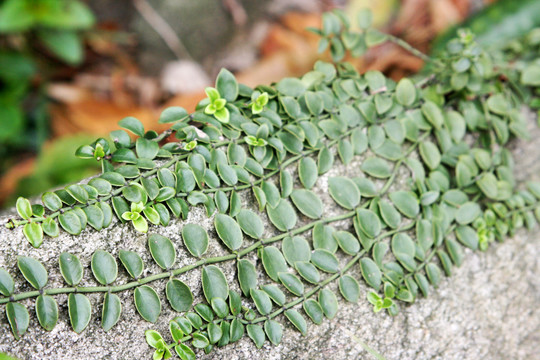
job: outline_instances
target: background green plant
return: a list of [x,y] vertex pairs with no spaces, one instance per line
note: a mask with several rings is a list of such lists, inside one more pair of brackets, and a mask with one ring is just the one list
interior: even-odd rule
[[[94,25],[94,16],[83,2],[76,0],[1,0],[0,5],[0,129],[0,172],[4,171],[6,167],[12,160],[12,154],[24,151],[37,151],[48,135],[48,116],[45,89],[48,77],[54,70],[56,59],[73,66],[81,64],[84,54],[83,32]],[[53,55],[52,61],[45,54]]]
[[[260,86],[255,89],[239,84],[227,69],[219,74],[215,88],[192,115],[181,108],[170,108],[161,113],[160,122],[173,124],[164,134],[146,131],[136,118],[124,118],[119,125],[139,137],[133,142],[124,129],[111,132],[111,143],[103,138],[77,149],[77,156],[101,163],[103,174],[87,182],[44,194],[40,206],[20,197],[16,204],[20,218],[7,223],[10,228],[20,227],[31,244],[39,248],[45,235],[58,236],[60,228],[76,236],[88,225],[99,231],[117,221],[130,221],[139,232],[153,232],[170,222],[172,215],[186,219],[191,206],[204,206],[208,216],[214,215],[214,231],[229,253],[215,257],[205,257],[210,235],[198,224],[183,224],[182,242],[195,260],[186,266],[176,267],[177,253],[171,240],[154,232],[148,236],[148,250],[162,271],[142,278],[144,264],[138,253],[122,250],[116,255],[133,280],[117,286],[118,268],[116,257],[100,249],[92,255],[91,269],[98,286],[78,286],[84,273],[77,255],[62,253],[58,264],[67,287],[47,288],[48,272],[38,260],[19,256],[18,268],[34,290],[15,293],[11,274],[0,269],[0,304],[6,304],[6,314],[16,338],[23,335],[29,325],[29,311],[18,301],[36,297],[36,312],[41,326],[50,331],[59,319],[55,295],[68,294],[68,310],[73,330],[81,333],[90,321],[91,305],[85,293],[103,293],[102,327],[108,331],[119,319],[122,307],[117,292],[132,291],[136,309],[143,319],[156,323],[164,305],[151,283],[167,279],[165,297],[172,308],[183,315],[170,320],[171,344],[155,331],[147,331],[146,340],[155,350],[154,359],[169,358],[173,349],[183,360],[196,356],[190,346],[208,351],[240,339],[246,332],[259,348],[266,339],[275,345],[281,341],[285,319],[304,334],[309,320],[316,324],[335,316],[339,298],[328,286],[337,282],[341,298],[356,303],[362,294],[352,269],[357,268],[363,281],[374,290],[366,295],[375,310],[396,314],[403,303],[411,303],[437,286],[443,273],[448,275],[463,262],[463,247],[484,250],[494,241],[502,241],[522,226],[532,228],[540,218],[540,183],[530,183],[522,190],[514,180],[512,155],[506,146],[513,137],[526,137],[526,122],[521,112],[523,103],[536,104],[540,82],[537,29],[515,44],[509,44],[502,52],[488,53],[476,44],[470,31],[460,31],[459,37],[449,43],[444,57],[427,59],[433,64],[432,73],[421,80],[403,79],[397,83],[372,70],[360,76],[349,63],[319,63],[301,79],[287,78],[272,86]],[[369,13],[360,13],[361,31],[350,30],[342,12],[325,14],[322,30],[317,30],[337,61],[357,48],[359,41],[371,45],[387,39],[402,45],[399,40],[371,30]],[[327,192],[342,212],[325,217],[323,201],[314,190],[318,177],[333,168],[337,161],[348,167],[357,156],[363,156],[359,168],[363,177],[329,176]],[[192,290],[176,276],[201,268],[202,290],[206,301],[195,304]],[[227,282],[219,264],[234,262],[240,294]],[[217,99],[224,99],[228,116],[205,111]],[[240,192],[252,192],[259,209],[242,207]],[[275,235],[266,237],[261,212],[267,214]],[[394,185],[402,169],[411,175],[398,189]],[[265,272],[261,280],[254,263],[246,256],[255,255]],[[269,95],[264,105],[252,106],[264,92]],[[179,141],[159,144],[173,133]]]

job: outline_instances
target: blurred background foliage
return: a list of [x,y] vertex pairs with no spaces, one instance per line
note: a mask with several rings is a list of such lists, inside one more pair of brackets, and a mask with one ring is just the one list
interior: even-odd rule
[[[288,76],[297,76],[309,71],[315,61],[325,57],[317,53],[317,37],[306,31],[306,27],[319,25],[321,13],[337,6],[352,14],[366,6],[374,11],[376,26],[402,38],[423,51],[440,49],[462,21],[475,31],[483,42],[493,45],[540,25],[540,0],[207,0],[0,0],[0,206],[8,206],[19,196],[32,196],[51,188],[82,179],[99,171],[96,161],[78,159],[73,155],[76,148],[116,129],[117,122],[125,116],[136,116],[148,129],[165,130],[155,119],[165,106],[181,106],[191,111],[222,66],[234,71],[239,81],[252,86],[272,82]],[[377,69],[396,79],[419,71],[423,66],[422,61],[392,44],[384,44],[369,51],[364,57],[352,62],[361,71]]]

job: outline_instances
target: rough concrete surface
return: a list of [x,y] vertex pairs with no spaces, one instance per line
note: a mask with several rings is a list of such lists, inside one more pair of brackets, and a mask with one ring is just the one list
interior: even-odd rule
[[[455,268],[453,276],[442,281],[438,289],[432,289],[429,298],[420,298],[412,305],[402,306],[400,314],[394,318],[382,313],[374,314],[365,298],[367,287],[361,282],[362,295],[358,304],[347,303],[339,296],[340,308],[336,317],[318,326],[310,324],[307,336],[303,337],[282,318],[278,318],[285,326],[282,344],[276,347],[267,342],[259,351],[247,336],[237,343],[216,349],[209,355],[198,354],[203,359],[374,359],[360,343],[364,342],[387,359],[534,359],[540,352],[540,232],[538,226],[532,232],[519,231],[516,236],[495,244],[486,253],[466,251],[464,263],[460,268]],[[24,359],[151,359],[152,351],[144,341],[144,330],[158,329],[169,343],[168,321],[177,315],[165,301],[163,281],[152,283],[162,299],[162,312],[156,325],[145,322],[135,311],[132,290],[120,293],[123,309],[120,321],[106,334],[100,327],[102,294],[89,294],[93,309],[92,319],[87,329],[79,336],[71,330],[67,313],[67,295],[57,295],[60,316],[57,326],[49,333],[39,326],[33,309],[34,300],[25,301],[31,316],[29,329],[20,341],[15,341],[10,331],[3,305],[0,305],[0,350]],[[97,249],[109,250],[115,257],[120,249],[135,250],[142,256],[146,266],[143,277],[160,271],[151,258],[146,245],[147,235],[135,232],[131,226],[114,223],[107,229],[97,232],[87,228],[79,237],[63,233],[55,239],[46,238],[40,249],[33,249],[24,238],[20,229],[9,231],[0,225],[0,265],[15,277],[17,292],[30,289],[16,268],[16,256],[21,255],[33,256],[43,262],[50,273],[47,288],[64,286],[57,264],[59,254],[64,251],[79,255],[86,271],[81,286],[95,285],[89,265],[91,255]],[[532,142],[516,141],[512,147],[516,158],[516,177],[521,181],[540,178],[540,132],[531,122]],[[175,219],[167,228],[151,227],[149,233],[158,232],[170,238],[175,245],[178,256],[175,268],[195,261],[186,252],[181,241],[180,230],[184,222]],[[321,194],[325,205],[325,217],[341,212],[324,192],[328,176],[338,173],[352,175],[358,172],[358,159],[345,169],[338,167],[318,180],[316,191]],[[201,300],[200,270],[196,270],[178,277],[191,287],[197,302]],[[202,209],[193,209],[187,222],[199,223],[211,230],[212,224]],[[205,258],[227,253],[212,230],[210,248]],[[234,263],[219,264],[232,286],[238,288]],[[120,267],[118,285],[129,281],[126,272]],[[16,213],[13,209],[0,217],[1,225]],[[336,228],[351,229],[349,222],[335,223]],[[254,203],[249,194],[243,198],[246,205]],[[272,226],[268,224],[265,236],[272,236]],[[358,266],[351,273],[360,279]],[[407,178],[407,172],[398,177]],[[301,218],[298,227],[306,220]],[[246,239],[244,245],[252,243]]]

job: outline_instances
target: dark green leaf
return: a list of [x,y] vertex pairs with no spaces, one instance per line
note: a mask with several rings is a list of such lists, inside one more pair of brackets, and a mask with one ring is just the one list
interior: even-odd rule
[[301,184],[307,189],[311,189],[317,181],[317,175],[318,171],[317,169],[317,165],[314,160],[310,157],[305,157],[300,160],[298,167],[298,174]]
[[78,235],[82,231],[82,227],[81,220],[73,210],[69,210],[64,213],[59,215],[58,219],[60,224],[64,230],[73,235]]
[[283,240],[282,244],[282,248],[283,254],[287,262],[293,267],[297,261],[309,261],[311,256],[311,251],[308,242],[303,237],[297,236],[292,237],[287,237]]
[[29,322],[29,314],[27,309],[22,304],[13,302],[6,303],[6,316],[8,320],[13,334],[16,340],[19,340],[28,328]]
[[297,220],[297,216],[291,204],[286,200],[280,199],[278,203],[275,207],[267,207],[267,213],[272,223],[277,228],[281,231],[287,231],[292,229],[296,224]]
[[353,181],[348,178],[342,177],[333,177],[328,179],[328,186],[329,192],[333,199],[341,206],[347,209],[354,209],[360,202],[361,195],[357,187]]
[[40,324],[45,330],[50,331],[54,328],[58,320],[58,307],[56,301],[52,296],[46,295],[39,295],[36,300],[36,313]]
[[255,289],[251,289],[250,294],[255,304],[257,309],[261,315],[265,315],[269,314],[272,310],[272,304],[270,298],[267,293],[261,290]]
[[313,299],[307,299],[303,304],[303,306],[304,310],[313,322],[318,325],[322,323],[324,314],[323,313],[322,309],[319,303]]
[[307,325],[306,321],[302,315],[297,311],[293,309],[289,309],[284,313],[287,318],[302,334],[303,335],[305,335],[307,331]]
[[190,309],[193,302],[193,295],[190,289],[186,284],[181,281],[177,279],[171,279],[167,282],[166,289],[166,295],[169,302],[171,306],[175,311],[180,312],[188,311]]
[[328,319],[334,318],[337,312],[338,308],[337,298],[333,292],[326,288],[319,291],[318,299],[324,314]]
[[48,280],[47,272],[44,266],[37,260],[29,257],[19,256],[17,260],[17,265],[26,280],[35,288],[39,290],[45,286]]
[[294,204],[298,209],[302,213],[308,217],[313,219],[317,219],[321,217],[323,212],[323,204],[319,197],[312,191],[303,189],[295,189],[291,194],[291,198]]
[[247,296],[250,294],[250,290],[256,288],[257,284],[257,273],[255,267],[252,262],[246,259],[241,259],[237,261],[238,277],[239,283],[241,289],[245,296]]
[[300,296],[303,294],[304,290],[304,286],[300,279],[296,276],[293,274],[285,272],[283,272],[278,274],[278,276],[281,282],[287,289],[288,290],[295,295]]
[[347,301],[352,302],[357,302],[360,296],[360,290],[358,282],[350,275],[345,275],[342,277],[340,277],[339,284],[339,288],[342,295]]
[[85,329],[88,324],[90,320],[91,314],[91,305],[89,299],[85,295],[81,294],[69,294],[68,299],[68,309],[70,320],[73,330],[77,333],[81,333]]
[[59,260],[59,265],[61,273],[67,284],[71,286],[77,286],[82,279],[83,275],[83,268],[81,263],[78,257],[74,255],[65,252],[60,255]]
[[186,224],[182,229],[182,237],[185,245],[188,250],[192,255],[196,257],[200,257],[205,254],[208,248],[208,235],[205,229],[201,226],[197,224]]
[[360,167],[362,171],[373,177],[378,178],[384,179],[390,177],[392,173],[391,168],[385,160],[376,157],[372,157],[365,160]]
[[459,241],[464,245],[472,249],[473,250],[477,250],[479,240],[478,235],[474,229],[472,227],[468,226],[458,226],[456,230],[456,235]]
[[251,324],[246,327],[248,335],[254,342],[256,346],[256,347],[260,349],[264,343],[265,339],[266,339],[264,331],[262,326],[253,324]]
[[324,272],[334,273],[339,271],[338,265],[339,265],[338,261],[334,254],[326,250],[322,249],[314,250],[311,256],[311,261],[315,266],[321,270],[326,271]]
[[352,255],[356,255],[360,249],[360,245],[358,241],[350,232],[346,231],[335,231],[333,235],[340,247],[346,254]]
[[404,215],[410,218],[414,218],[419,212],[419,202],[415,194],[411,192],[405,191],[397,191],[389,194],[391,200],[399,211]]
[[117,264],[113,256],[109,253],[105,251],[101,250],[97,250],[92,256],[91,265],[92,271],[94,275],[98,282],[104,285],[107,285],[115,281],[117,276],[118,270]]
[[228,296],[229,288],[225,277],[222,271],[217,267],[213,265],[209,265],[204,267],[202,273],[202,279],[203,291],[206,298],[209,303],[212,299],[218,297],[226,300]]
[[375,289],[378,290],[381,284],[382,275],[380,269],[374,261],[369,258],[362,258],[360,262],[360,266],[362,274],[366,283]]
[[227,215],[223,214],[217,214],[214,221],[215,228],[220,238],[229,249],[234,251],[240,248],[243,241],[243,237],[241,229],[237,222],[231,217]]
[[223,68],[218,75],[216,82],[216,88],[220,96],[230,102],[231,102],[237,99],[239,89],[238,84],[233,74],[228,70]]
[[136,135],[140,137],[144,137],[144,128],[142,123],[137,119],[133,117],[127,117],[123,119],[118,123],[121,127],[126,129],[130,131]]
[[257,214],[250,210],[246,209],[242,209],[238,214],[236,218],[237,218],[238,223],[241,228],[246,234],[255,239],[259,239],[262,237],[264,230],[264,225],[261,219]]
[[282,254],[279,249],[274,246],[267,246],[261,251],[262,255],[262,260],[264,268],[269,277],[276,282],[280,281],[278,275],[281,272],[287,272],[288,268],[285,260]]
[[156,322],[161,311],[161,303],[159,297],[154,289],[147,285],[143,285],[136,288],[134,292],[134,299],[136,308],[142,318],[149,322],[154,323]]
[[280,324],[274,320],[266,320],[264,324],[264,328],[268,338],[272,344],[277,345],[281,342],[283,331],[281,324]]
[[1,268],[0,269],[0,293],[4,296],[8,297],[13,293],[14,289],[14,283],[13,279],[9,273],[5,270]]
[[105,332],[109,331],[119,320],[122,309],[121,302],[119,298],[116,294],[110,293],[106,293],[104,297],[104,301],[103,305],[101,325]]
[[142,260],[140,256],[134,251],[120,250],[119,253],[119,258],[123,265],[126,269],[130,275],[132,277],[136,279],[140,277],[144,269],[144,265]]

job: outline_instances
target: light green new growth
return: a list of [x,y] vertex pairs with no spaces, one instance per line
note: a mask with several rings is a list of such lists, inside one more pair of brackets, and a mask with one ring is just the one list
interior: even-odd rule
[[[170,358],[172,348],[183,360],[196,357],[190,346],[208,351],[240,339],[246,333],[259,348],[267,340],[276,345],[282,340],[282,321],[290,321],[302,334],[307,330],[306,317],[317,324],[336,315],[339,297],[327,285],[337,282],[341,298],[357,303],[362,290],[350,270],[356,267],[372,291],[366,296],[376,312],[384,309],[391,315],[397,314],[401,303],[412,303],[419,295],[428,296],[430,285],[437,287],[443,272],[447,275],[463,261],[462,247],[484,250],[495,240],[502,241],[524,225],[531,229],[540,217],[540,183],[529,183],[526,191],[518,189],[514,179],[512,153],[505,147],[513,137],[526,137],[526,123],[520,108],[538,97],[540,80],[537,37],[529,37],[519,55],[509,50],[490,55],[475,44],[471,33],[464,31],[448,45],[448,52],[438,59],[431,59],[401,41],[371,29],[371,15],[365,11],[359,15],[360,32],[351,31],[341,11],[324,14],[322,30],[315,30],[321,37],[320,51],[329,47],[336,64],[317,62],[313,70],[299,79],[286,78],[272,86],[249,87],[237,83],[231,72],[221,70],[214,88],[206,88],[207,97],[191,115],[178,106],[164,110],[159,123],[171,123],[171,129],[161,134],[146,130],[136,118],[124,118],[119,125],[139,137],[133,142],[124,129],[111,132],[112,143],[103,138],[80,148],[76,155],[101,162],[104,173],[86,183],[43,194],[41,206],[20,197],[16,204],[21,219],[8,221],[8,228],[20,227],[31,244],[39,248],[45,236],[56,237],[61,229],[76,236],[88,225],[99,231],[116,221],[129,222],[140,232],[159,231],[159,226],[168,226],[172,216],[186,219],[191,207],[202,205],[214,220],[215,232],[230,254],[205,258],[209,242],[208,232],[198,224],[184,224],[181,233],[184,245],[195,259],[188,265],[177,267],[175,245],[167,238],[155,233],[148,236],[148,250],[162,271],[142,278],[144,263],[136,252],[121,250],[116,255],[134,281],[114,286],[119,271],[115,256],[102,250],[95,252],[90,263],[97,286],[78,286],[84,273],[78,256],[66,253],[59,255],[59,266],[67,287],[47,288],[47,270],[36,258],[19,257],[18,269],[35,290],[15,293],[13,279],[7,271],[0,269],[0,299],[16,339],[28,329],[29,313],[19,300],[35,298],[39,323],[49,331],[58,321],[58,307],[54,295],[69,294],[68,307],[72,327],[78,334],[88,326],[92,306],[85,293],[103,293],[101,326],[107,331],[117,323],[122,307],[117,292],[132,291],[138,313],[149,322],[158,321],[164,296],[151,287],[155,281],[168,279],[165,296],[170,307],[183,315],[170,320],[171,344],[154,330],[146,331],[146,342],[155,349],[154,359]],[[432,73],[423,80],[403,79],[396,83],[375,70],[361,75],[348,63],[338,63],[348,53],[358,57],[370,46],[390,39],[432,64]],[[321,198],[313,189],[319,177],[333,168],[338,161],[347,166],[361,154],[360,177],[329,176],[327,191],[341,212],[328,218]],[[195,304],[191,288],[175,277],[201,267],[203,292],[206,302]],[[235,262],[240,293],[232,290],[219,265],[225,262]],[[259,210],[244,208],[239,197],[244,192],[253,192]],[[246,256],[256,253],[267,279],[261,284],[254,263]],[[275,236],[265,238],[261,212],[266,212]],[[411,174],[398,191],[393,187],[404,171]],[[178,141],[159,144],[173,133]],[[332,224],[346,220],[349,225],[336,228]]]

